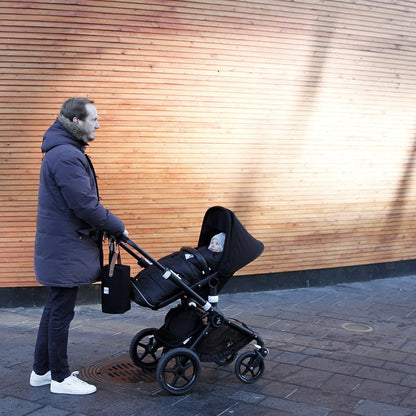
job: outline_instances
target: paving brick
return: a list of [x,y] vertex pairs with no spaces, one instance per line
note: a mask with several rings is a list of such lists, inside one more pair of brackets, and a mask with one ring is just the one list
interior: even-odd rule
[[405,407],[414,409],[415,411],[415,416],[416,414],[416,390],[414,389],[409,392],[409,393],[400,403],[400,405]]
[[412,374],[404,377],[400,384],[401,385],[409,387],[416,388],[416,374]]
[[408,387],[399,386],[392,384],[375,381],[368,380],[364,380],[352,393],[353,396],[363,398],[369,399],[374,401],[378,401],[384,403],[397,404],[406,397],[410,390]]
[[368,400],[364,400],[356,406],[352,414],[356,415],[365,416],[415,416],[415,411],[411,409],[399,406],[395,406],[373,401]]
[[357,377],[339,374],[333,374],[320,388],[321,390],[326,391],[342,394],[350,394],[361,384],[363,380]]
[[25,415],[29,413],[37,410],[42,407],[42,406],[34,402],[24,400],[13,397],[8,396],[1,398],[0,416],[18,416]]
[[275,398],[270,397],[265,399],[261,404],[265,407],[269,407],[281,411],[285,411],[292,415],[301,416],[327,416],[330,410],[330,409],[319,406],[312,405],[289,400],[286,400]]
[[319,389],[312,389],[303,387],[296,390],[293,395],[290,396],[290,400],[304,403],[308,403],[313,405],[317,405],[325,408],[337,410],[342,411],[351,411],[358,403],[359,399],[353,397],[345,394],[337,393],[326,391]]
[[309,387],[313,387],[315,388],[321,385],[330,377],[331,373],[314,369],[300,367],[295,365],[283,364],[276,367],[276,375],[277,379],[284,382],[301,386]]
[[402,352],[406,352],[414,354],[416,350],[416,341],[409,341],[405,343],[400,349]]
[[298,364],[307,359],[309,357],[308,356],[304,354],[285,351],[283,351],[272,357],[271,359],[278,362],[283,363],[294,364]]
[[331,359],[316,357],[310,357],[302,362],[301,365],[305,367],[308,367],[335,373],[350,375],[357,373],[361,367],[361,366],[355,364],[347,363],[340,361]]
[[255,390],[260,392],[265,395],[268,396],[276,397],[284,399],[286,397],[290,396],[298,388],[295,384],[286,383],[276,380],[271,381],[261,379],[254,385],[259,388]]
[[416,366],[414,365],[403,363],[398,363],[386,362],[383,368],[389,370],[401,372],[407,374],[416,374]]
[[392,370],[376,368],[372,367],[363,367],[353,375],[362,378],[374,380],[387,382],[397,384],[405,377],[404,373]]
[[356,355],[367,356],[373,358],[380,359],[388,361],[397,362],[403,362],[408,356],[409,354],[396,351],[389,350],[381,348],[370,347],[358,345],[353,349],[352,348],[351,353]]
[[385,335],[383,336],[380,335],[379,339],[374,345],[375,347],[380,348],[389,349],[400,350],[403,352],[408,352],[405,350],[401,348],[407,343],[407,340],[403,338],[397,337],[393,337]]
[[30,413],[30,416],[68,416],[73,414],[74,413],[64,410],[56,409],[50,406],[47,406]]
[[361,365],[365,365],[378,368],[379,367],[383,367],[387,361],[380,359],[373,358],[366,356],[358,355],[350,353],[335,352],[329,357],[332,359]]

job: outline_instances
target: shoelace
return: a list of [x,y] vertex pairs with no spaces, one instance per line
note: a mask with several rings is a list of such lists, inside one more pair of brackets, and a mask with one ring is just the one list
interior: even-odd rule
[[80,371],[76,371],[72,372],[71,376],[77,379],[77,381],[81,382],[79,383],[87,384],[86,382],[78,378],[79,372]]

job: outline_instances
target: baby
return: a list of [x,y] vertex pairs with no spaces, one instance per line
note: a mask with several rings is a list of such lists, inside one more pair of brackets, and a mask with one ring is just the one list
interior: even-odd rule
[[216,253],[222,252],[224,248],[225,238],[225,233],[222,232],[213,236],[208,247],[209,250]]
[[[205,259],[210,267],[216,268],[217,264],[218,264],[222,254],[218,254],[223,252],[224,248],[225,238],[226,236],[224,232],[215,235],[211,238],[210,243],[208,247],[201,247],[197,250]],[[185,260],[194,259],[194,254],[185,253]]]
[[[225,233],[221,233],[217,234],[212,237],[208,247],[202,247],[197,250],[202,254],[206,256],[207,254],[207,249],[212,253],[222,253],[224,249],[225,237]],[[195,256],[192,254],[186,253],[185,255],[185,259],[188,260],[193,258]],[[214,257],[219,259],[221,257]],[[213,257],[210,254],[209,257]]]

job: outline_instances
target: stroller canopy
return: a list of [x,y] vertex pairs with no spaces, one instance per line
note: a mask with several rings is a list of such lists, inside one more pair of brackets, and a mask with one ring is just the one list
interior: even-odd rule
[[227,278],[230,277],[238,270],[248,264],[261,255],[264,249],[263,243],[251,236],[232,211],[223,207],[217,206],[208,209],[204,217],[199,238],[198,247],[208,246],[213,235],[223,231],[226,235],[225,243],[223,253],[218,270],[218,276]]

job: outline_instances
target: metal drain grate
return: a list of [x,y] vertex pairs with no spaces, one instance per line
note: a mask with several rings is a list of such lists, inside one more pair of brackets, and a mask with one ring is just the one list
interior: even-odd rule
[[105,374],[112,379],[119,382],[127,383],[150,382],[154,382],[154,372],[146,371],[137,367],[133,363],[127,362],[122,362],[102,367],[101,372]]
[[156,374],[155,370],[148,370],[139,368],[131,362],[128,353],[120,356],[111,358],[92,365],[80,371],[80,378],[96,381],[103,383],[116,384],[125,384],[148,383],[156,382]]

